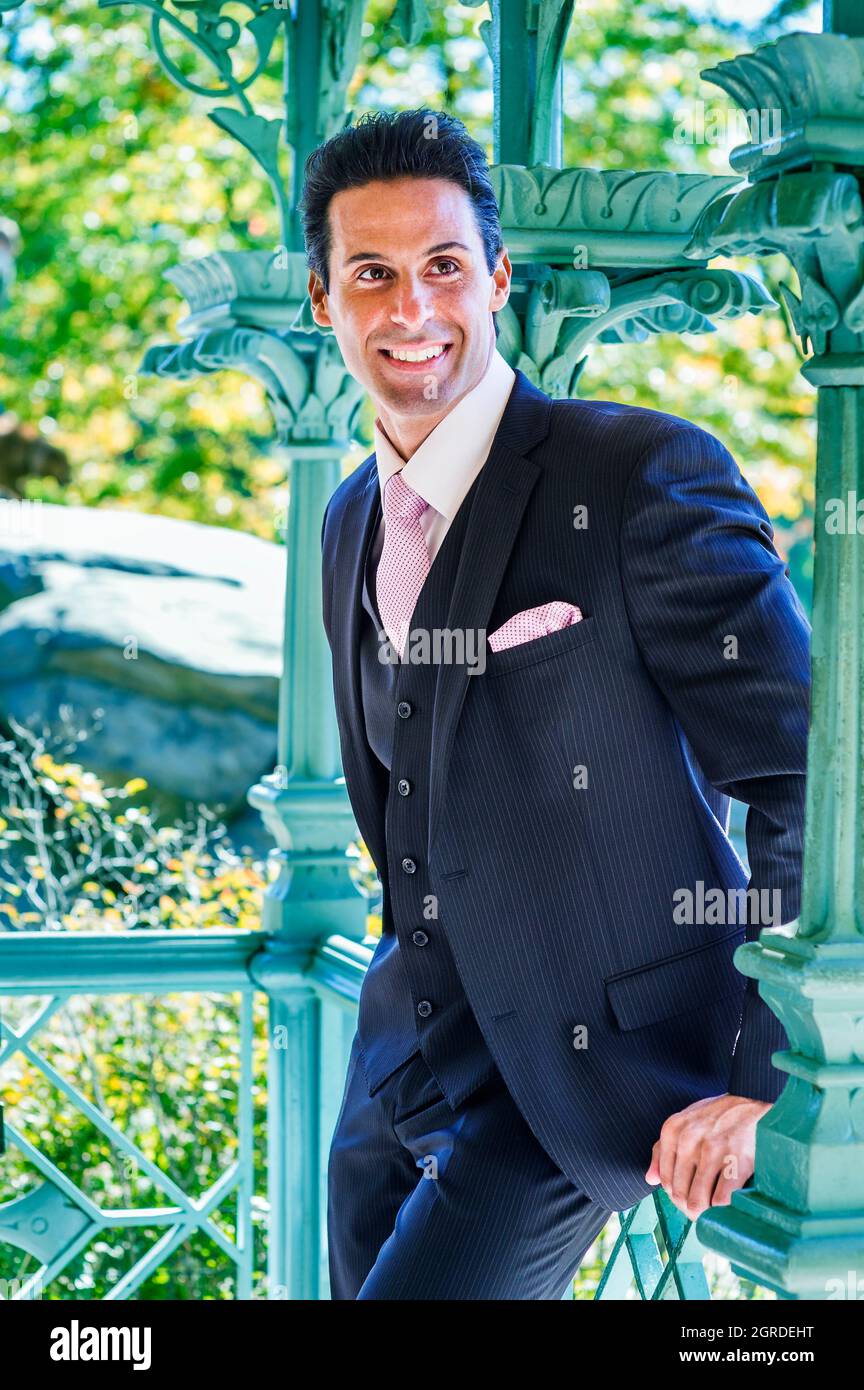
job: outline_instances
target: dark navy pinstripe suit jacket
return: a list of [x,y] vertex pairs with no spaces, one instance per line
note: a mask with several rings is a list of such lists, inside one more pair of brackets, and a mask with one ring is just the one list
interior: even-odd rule
[[[513,648],[487,653],[485,673],[469,675],[466,665],[440,664],[432,720],[428,865],[442,923],[472,1007],[513,1098],[556,1163],[597,1200],[623,1210],[651,1190],[643,1178],[664,1118],[699,1098],[724,1091],[774,1101],[786,1081],[770,1054],[789,1045],[783,1028],[731,961],[735,947],[762,929],[732,914],[718,923],[677,924],[678,890],[747,888],[748,877],[726,834],[730,795],[749,804],[746,831],[752,888],[780,891],[784,924],[799,911],[809,694],[809,625],[773,542],[770,520],[727,449],[712,435],[675,415],[609,402],[549,399],[519,371],[491,451],[480,475],[445,627],[492,631],[519,611],[561,598],[580,607],[583,621]],[[358,824],[388,894],[384,825],[388,778],[365,740],[358,667],[361,563],[378,497],[374,454],[332,494],[322,528],[324,617],[333,656],[335,700],[347,789]],[[587,508],[585,529],[574,528],[575,507]]]

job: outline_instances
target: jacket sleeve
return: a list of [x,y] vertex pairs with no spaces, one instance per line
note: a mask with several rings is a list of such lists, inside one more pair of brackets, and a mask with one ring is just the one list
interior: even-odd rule
[[[722,792],[747,804],[746,836],[750,873],[748,888],[778,890],[783,924],[794,921],[800,909],[810,677],[808,621],[773,541],[773,529],[764,508],[723,443],[699,427],[682,424],[668,428],[654,439],[633,468],[624,498],[621,529],[621,571],[630,626],[644,662],[692,746],[709,781]],[[758,980],[748,978],[743,996],[743,1011],[728,1081],[729,1093],[773,1102],[785,1086],[786,1075],[771,1064],[771,1053],[789,1047],[784,1027],[758,994]],[[747,920],[746,941],[758,939],[761,925]]]
[[330,503],[328,500],[323,516],[321,534],[322,562],[322,614],[326,633],[330,644],[330,618],[329,585],[327,560],[324,550],[324,540]]

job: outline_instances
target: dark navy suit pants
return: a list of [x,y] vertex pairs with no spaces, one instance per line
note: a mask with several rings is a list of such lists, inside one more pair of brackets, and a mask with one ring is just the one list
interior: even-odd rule
[[371,1098],[368,1094],[356,1034],[352,1046],[341,1108],[331,1143],[328,1173],[328,1235],[332,1299],[461,1300],[561,1300],[588,1249],[611,1215],[563,1174],[537,1140],[512,1099],[498,1071],[453,1110],[419,1052],[397,1069]]

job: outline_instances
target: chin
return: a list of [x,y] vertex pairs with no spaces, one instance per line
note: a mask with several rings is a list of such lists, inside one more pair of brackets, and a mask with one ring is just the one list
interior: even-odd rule
[[379,397],[385,405],[404,416],[434,414],[440,412],[442,400],[446,398],[449,393],[442,390],[435,399],[427,399],[423,396],[422,389],[415,394],[407,392],[401,393],[379,393]]

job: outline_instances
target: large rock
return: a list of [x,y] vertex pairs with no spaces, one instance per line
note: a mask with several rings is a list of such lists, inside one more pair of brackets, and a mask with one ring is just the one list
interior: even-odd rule
[[283,547],[225,529],[132,512],[0,502],[0,714],[54,722],[65,705],[86,722],[99,709],[102,726],[82,748],[82,762],[107,776],[141,776],[168,796],[243,809],[247,788],[274,765],[284,599],[285,553]]

